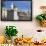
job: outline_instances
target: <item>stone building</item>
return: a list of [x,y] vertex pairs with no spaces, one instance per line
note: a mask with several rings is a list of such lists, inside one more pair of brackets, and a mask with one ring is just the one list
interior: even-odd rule
[[18,12],[16,7],[12,4],[10,9],[9,10],[3,7],[2,10],[2,20],[18,20],[18,16],[17,12]]
[[7,20],[7,9],[3,7],[2,10],[2,20]]

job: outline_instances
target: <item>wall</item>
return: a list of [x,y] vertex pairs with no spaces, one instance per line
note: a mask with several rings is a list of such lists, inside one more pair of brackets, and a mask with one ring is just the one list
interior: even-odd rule
[[[36,32],[37,29],[42,29],[46,31],[46,28],[42,27],[39,26],[35,19],[36,15],[40,14],[41,12],[39,7],[43,5],[46,5],[46,0],[33,0],[33,9],[32,13],[33,11],[32,15],[33,13],[32,17],[32,21],[0,21],[0,35],[4,34],[5,29],[4,31],[6,25],[13,25],[17,27],[18,31],[19,31],[18,36],[21,36],[23,34],[25,36],[31,36],[31,34],[32,34]],[[32,33],[32,32],[33,32],[33,33]]]

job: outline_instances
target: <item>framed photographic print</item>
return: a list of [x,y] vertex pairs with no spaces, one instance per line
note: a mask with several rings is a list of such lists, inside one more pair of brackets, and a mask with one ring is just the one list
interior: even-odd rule
[[31,21],[32,19],[32,0],[1,0],[1,21]]

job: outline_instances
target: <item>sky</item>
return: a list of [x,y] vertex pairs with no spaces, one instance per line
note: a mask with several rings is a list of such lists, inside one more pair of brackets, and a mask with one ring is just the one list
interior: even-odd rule
[[6,1],[4,2],[5,8],[10,9],[11,8],[11,4],[14,3],[14,4],[18,9],[23,10],[31,9],[31,1]]

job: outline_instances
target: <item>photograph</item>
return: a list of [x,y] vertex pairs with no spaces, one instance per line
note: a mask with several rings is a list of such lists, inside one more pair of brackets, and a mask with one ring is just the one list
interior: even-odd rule
[[9,0],[11,1],[5,0],[1,2],[1,21],[17,21],[15,20],[20,21],[31,21],[32,19],[32,0],[28,1],[19,1],[13,0],[15,1]]

